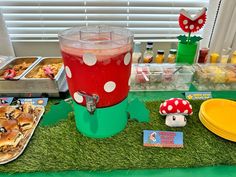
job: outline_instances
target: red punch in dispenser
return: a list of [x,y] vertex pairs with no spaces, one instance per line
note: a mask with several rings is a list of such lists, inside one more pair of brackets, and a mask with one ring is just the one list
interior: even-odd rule
[[132,60],[133,40],[133,35],[128,29],[104,26],[87,26],[85,27],[77,27],[66,30],[59,34],[60,46],[67,78],[70,94],[73,99],[74,110],[77,129],[86,136],[97,138],[109,137],[123,130],[127,122],[127,109],[128,103],[127,98],[130,86],[130,77]]

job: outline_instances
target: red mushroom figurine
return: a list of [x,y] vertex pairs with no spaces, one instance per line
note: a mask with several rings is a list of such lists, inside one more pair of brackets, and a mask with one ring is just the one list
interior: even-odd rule
[[186,116],[189,115],[192,115],[192,107],[190,103],[186,100],[179,98],[172,98],[168,100],[167,100],[160,105],[160,107],[159,111],[161,115],[165,115],[166,117],[165,124],[170,127],[183,127],[186,125],[187,121],[188,120],[184,117]]

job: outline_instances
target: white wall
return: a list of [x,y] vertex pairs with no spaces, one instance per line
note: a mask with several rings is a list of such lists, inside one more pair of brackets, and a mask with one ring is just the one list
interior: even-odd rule
[[[16,56],[28,56],[32,55],[43,56],[60,56],[59,44],[56,42],[14,42],[13,45]],[[170,49],[173,48],[177,48],[177,43],[175,42],[157,42],[155,43],[154,44],[154,53],[155,51],[155,54],[158,49],[163,50],[165,50],[165,54],[168,55]],[[142,53],[144,51],[146,47],[146,43],[144,41],[141,46]]]

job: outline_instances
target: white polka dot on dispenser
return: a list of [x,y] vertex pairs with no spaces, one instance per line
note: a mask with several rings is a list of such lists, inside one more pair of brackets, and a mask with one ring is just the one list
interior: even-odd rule
[[83,96],[82,96],[76,92],[73,94],[74,100],[78,103],[82,103],[83,101]]
[[124,59],[124,64],[127,65],[129,64],[131,60],[131,55],[129,51],[125,56]]
[[91,66],[95,65],[97,61],[97,59],[95,55],[90,53],[85,53],[83,56],[83,61],[86,65]]
[[65,71],[68,78],[72,78],[72,74],[70,69],[67,65],[65,68]]
[[104,90],[109,93],[115,90],[116,86],[116,83],[112,81],[109,81],[105,83],[104,86]]

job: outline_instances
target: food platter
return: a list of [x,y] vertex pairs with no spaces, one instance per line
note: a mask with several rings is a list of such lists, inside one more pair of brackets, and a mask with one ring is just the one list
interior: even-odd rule
[[29,56],[25,57],[17,57],[13,59],[9,60],[9,62],[6,62],[0,69],[0,80],[4,80],[3,75],[6,70],[11,68],[15,70],[16,74],[15,76],[10,79],[13,80],[17,80],[19,79],[33,67],[37,62],[37,60],[41,57],[35,56]]
[[[10,162],[14,160],[20,156],[23,152],[27,146],[44,112],[44,107],[42,106],[31,106],[32,109],[25,108],[27,107],[25,106],[30,104],[27,103],[20,106],[1,106],[0,109],[0,125],[1,123],[0,131],[1,129],[0,138],[0,164],[5,164]],[[9,137],[16,137],[10,142],[5,140],[9,140]],[[33,112],[29,113],[28,114],[26,110],[31,110],[33,109]],[[33,121],[30,123],[29,119],[31,118],[30,115],[32,115]],[[18,117],[16,117],[16,112],[19,112]],[[15,124],[14,126],[14,121],[17,121],[17,125]],[[5,114],[2,114],[5,112],[2,110],[6,110]],[[5,126],[3,128],[2,124],[3,126],[5,122]],[[6,119],[2,116],[5,115]],[[6,121],[8,123],[8,127],[6,123]],[[20,107],[24,109],[19,109]],[[13,116],[12,118],[8,116]]]
[[[58,97],[60,96],[60,92],[64,92],[68,90],[68,88],[66,84],[66,78],[63,64],[62,63],[62,58],[60,57],[49,57],[41,58],[43,57],[36,59],[36,62],[34,62],[33,66],[29,68],[16,79],[18,80],[14,79],[8,80],[0,79],[0,96],[26,97],[38,97],[42,96],[47,97]],[[56,68],[56,72],[53,73],[53,78],[51,78],[44,76],[43,75],[42,68],[45,66],[49,66],[54,69],[56,65],[60,68]],[[7,68],[9,64],[7,64],[1,69],[3,70]],[[16,57],[9,62],[10,63],[11,63],[16,60]],[[41,72],[40,76],[37,74]],[[17,59],[19,61],[21,59]],[[27,57],[23,58],[26,59]]]

